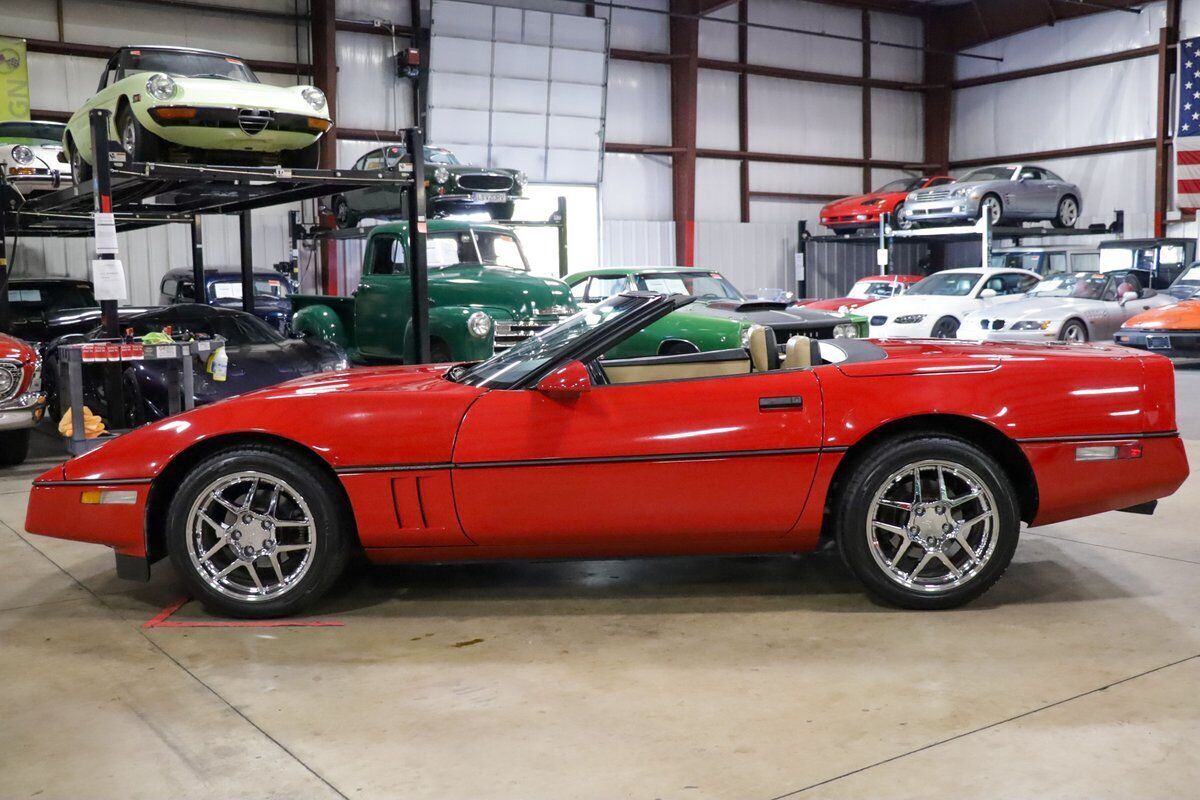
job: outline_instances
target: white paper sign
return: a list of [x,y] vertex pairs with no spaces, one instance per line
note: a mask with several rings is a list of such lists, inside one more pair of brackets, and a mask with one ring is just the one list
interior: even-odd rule
[[878,248],[876,254],[877,266],[884,267],[888,266],[889,262],[889,250],[886,248]]
[[94,213],[95,250],[97,254],[117,254],[118,246],[114,215],[110,213]]
[[94,286],[94,295],[97,300],[104,301],[108,300],[123,301],[128,299],[128,295],[126,278],[122,263],[118,260],[94,259],[92,263],[92,279]]

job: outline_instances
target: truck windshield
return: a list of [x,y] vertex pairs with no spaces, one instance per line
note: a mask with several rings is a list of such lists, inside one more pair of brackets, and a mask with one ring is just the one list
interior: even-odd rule
[[519,243],[515,236],[507,232],[472,229],[468,231],[459,231],[432,233],[427,237],[427,266],[432,269],[450,267],[462,264],[482,264],[505,267],[523,271],[530,271]]

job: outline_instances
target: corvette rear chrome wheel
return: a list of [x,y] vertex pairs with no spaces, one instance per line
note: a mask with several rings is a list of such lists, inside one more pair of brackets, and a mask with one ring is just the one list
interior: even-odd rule
[[246,444],[217,452],[189,468],[177,487],[168,488],[171,497],[166,518],[166,545],[174,566],[194,596],[215,613],[252,618],[265,618],[292,614],[324,594],[343,571],[354,539],[353,520],[337,481],[327,466],[300,451],[272,444]]
[[959,587],[972,580],[986,565],[994,552],[999,519],[993,495],[978,476],[962,465],[940,460],[926,460],[903,468],[890,475],[872,499],[865,531],[871,553],[879,567],[889,578],[907,589],[930,594],[942,593]]
[[318,545],[318,533],[310,509],[302,496],[285,481],[258,471],[244,471],[216,480],[203,489],[193,504],[188,520],[191,545],[190,556],[197,571],[216,592],[242,600],[256,602],[282,595],[294,588],[307,572],[313,561]]

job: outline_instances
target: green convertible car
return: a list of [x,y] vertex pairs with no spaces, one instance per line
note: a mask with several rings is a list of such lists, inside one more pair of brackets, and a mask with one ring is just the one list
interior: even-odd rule
[[813,310],[783,302],[767,301],[747,298],[718,272],[695,268],[673,267],[623,267],[577,272],[564,278],[576,303],[585,308],[623,291],[646,291],[694,295],[699,299],[685,310],[670,315],[629,338],[607,355],[616,358],[625,358],[705,352],[746,346],[753,325],[766,326],[774,332],[777,343],[783,345],[793,336],[804,335],[814,339],[853,338],[866,336],[866,319]]
[[281,165],[287,167],[314,168],[318,166],[319,139],[332,124],[324,94],[314,86],[281,87],[262,83],[242,59],[223,53],[187,48],[152,46],[129,46],[118,49],[108,61],[96,92],[69,119],[63,141],[76,182],[89,181],[94,158],[88,112],[101,107],[111,111],[109,139],[120,144],[132,162],[189,161],[227,165]]

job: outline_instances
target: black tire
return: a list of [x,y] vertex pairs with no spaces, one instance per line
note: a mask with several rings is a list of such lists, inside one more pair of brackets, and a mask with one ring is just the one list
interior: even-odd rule
[[1086,325],[1081,321],[1077,319],[1069,319],[1063,326],[1058,337],[1061,341],[1072,342],[1088,342],[1090,338],[1088,332]]
[[932,338],[956,338],[958,330],[960,326],[960,321],[956,318],[947,316],[940,319],[935,323],[931,331]]
[[92,167],[89,163],[85,161],[75,144],[72,138],[67,141],[68,159],[71,166],[73,182],[77,185],[87,183],[92,180]]
[[131,161],[141,163],[154,163],[162,160],[162,140],[157,136],[143,127],[137,119],[130,106],[124,105],[118,114],[117,123],[118,140]]
[[431,361],[434,363],[449,363],[455,360],[449,346],[444,342],[440,340],[432,340],[430,345]]
[[31,430],[27,428],[18,430],[0,432],[0,466],[16,466],[24,462],[28,456],[31,434]]
[[[342,574],[351,550],[352,523],[342,501],[340,488],[333,478],[289,449],[272,445],[244,445],[213,454],[191,469],[175,492],[167,513],[166,539],[169,555],[191,594],[214,613],[227,616],[259,619],[292,615],[320,598]],[[212,587],[192,557],[188,521],[193,505],[202,502],[212,484],[243,472],[254,472],[285,483],[301,497],[311,515],[313,543],[307,567],[292,584],[273,598],[255,600],[232,597]],[[231,539],[240,522],[250,532],[259,533],[252,522],[247,524],[235,514],[228,529]],[[232,563],[236,559],[226,550],[213,556],[214,563],[220,557]],[[290,555],[281,546],[276,555],[282,561]],[[258,564],[261,559],[243,563],[234,572],[245,572],[245,563]],[[274,535],[284,537],[282,523]],[[260,497],[255,504],[261,509],[264,500]],[[293,502],[292,510],[302,509]]]
[[319,139],[308,146],[295,150],[287,150],[282,152],[280,158],[282,166],[290,168],[307,169],[318,169],[320,161],[320,149],[321,143]]
[[903,216],[904,202],[902,201],[896,205],[891,214],[892,228],[903,230],[912,230],[915,224],[910,220]]
[[1077,199],[1072,196],[1068,195],[1060,199],[1055,217],[1053,221],[1055,227],[1062,228],[1073,228],[1078,221],[1079,213],[1079,205]]
[[488,204],[487,211],[493,220],[511,220],[515,212],[515,202],[510,201],[503,203]]
[[127,370],[124,374],[122,379],[125,420],[126,427],[132,429],[146,424],[148,417],[145,401],[135,373],[131,370]]
[[[872,596],[901,608],[925,610],[955,608],[981,595],[999,579],[1012,560],[1019,538],[1020,514],[1012,482],[997,461],[984,450],[955,437],[913,434],[880,443],[853,464],[835,502],[834,519],[838,546],[844,560]],[[906,586],[877,560],[872,546],[874,536],[884,540],[901,536],[867,524],[876,496],[899,474],[909,479],[905,471],[929,461],[953,465],[959,472],[947,479],[948,485],[967,473],[989,492],[995,516],[983,523],[992,535],[990,549],[984,549],[982,538],[973,544],[987,554],[981,566],[965,569],[966,579],[958,585],[951,584],[934,592]],[[928,553],[916,534],[909,545],[896,563],[907,566],[909,576],[917,570],[921,559]],[[966,559],[966,553],[953,542],[946,546],[949,560]],[[923,578],[934,567],[951,575],[936,559],[920,571]],[[916,506],[912,512],[894,511],[915,521]],[[971,514],[975,511],[970,500],[960,513]],[[937,484],[926,483],[926,492],[933,494]],[[929,519],[940,519],[930,508]],[[900,554],[898,543],[890,554]],[[923,481],[929,481],[928,466]],[[966,533],[970,544],[971,529]]]
[[333,212],[335,219],[336,226],[340,229],[344,229],[357,227],[359,220],[358,216],[353,213],[350,208],[347,200],[341,196],[336,196],[333,201]]
[[991,225],[994,226],[1001,224],[1004,220],[1004,213],[1003,204],[999,196],[994,194],[987,194],[980,202],[978,218],[982,218],[985,214],[990,213],[991,217]]

